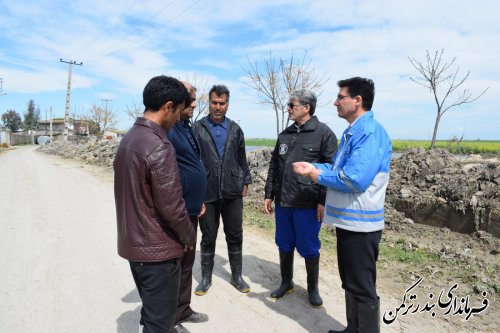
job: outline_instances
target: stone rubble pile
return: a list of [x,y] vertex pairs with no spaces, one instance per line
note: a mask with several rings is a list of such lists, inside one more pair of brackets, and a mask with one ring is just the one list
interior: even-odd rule
[[[500,165],[498,158],[486,159],[474,155],[462,161],[458,160],[446,150],[436,149],[429,151],[420,148],[409,150],[391,164],[390,182],[388,187],[386,205],[386,219],[388,227],[402,223],[406,224],[415,222],[440,227],[445,227],[451,230],[471,234],[482,230],[500,238]],[[43,152],[111,168],[119,142],[112,140],[93,141],[76,143],[60,141],[40,146],[39,150]],[[264,148],[248,152],[247,157],[253,180],[246,203],[256,207],[261,207],[264,199],[264,189],[272,148]]]

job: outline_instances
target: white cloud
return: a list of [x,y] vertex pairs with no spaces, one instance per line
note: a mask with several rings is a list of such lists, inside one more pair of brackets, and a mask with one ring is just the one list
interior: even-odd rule
[[[268,106],[256,104],[258,96],[242,83],[248,60],[263,60],[271,52],[286,59],[293,53],[301,58],[305,51],[317,73],[325,72],[332,79],[325,85],[320,104],[328,103],[337,92],[336,80],[356,75],[374,78],[377,90],[375,105],[376,114],[393,136],[403,138],[427,138],[435,116],[435,107],[429,92],[407,79],[417,74],[408,61],[408,57],[424,59],[426,50],[444,50],[447,60],[455,56],[461,73],[472,72],[465,86],[475,94],[490,86],[489,91],[465,111],[451,111],[442,118],[442,135],[457,132],[466,124],[466,132],[474,138],[482,136],[498,139],[498,123],[488,120],[500,118],[494,97],[498,95],[500,70],[496,56],[500,50],[498,42],[500,27],[495,23],[500,4],[493,0],[476,3],[467,0],[439,1],[426,0],[414,2],[392,0],[343,2],[320,0],[293,0],[237,2],[224,0],[213,2],[195,0],[160,2],[152,0],[54,2],[43,0],[36,3],[20,0],[0,3],[0,18],[3,30],[0,36],[0,77],[4,79],[4,88],[11,95],[1,101],[0,110],[26,104],[28,97],[43,100],[48,96],[64,96],[67,76],[67,65],[59,63],[59,59],[83,61],[84,65],[73,70],[74,107],[89,105],[103,96],[111,96],[114,105],[121,110],[133,100],[139,100],[145,83],[154,75],[167,74],[179,77],[194,73],[209,80],[209,84],[222,82],[231,85],[232,94],[230,115],[234,111],[249,136],[274,136],[273,113]],[[338,118],[331,103],[318,109],[318,116],[341,133],[346,123]]]

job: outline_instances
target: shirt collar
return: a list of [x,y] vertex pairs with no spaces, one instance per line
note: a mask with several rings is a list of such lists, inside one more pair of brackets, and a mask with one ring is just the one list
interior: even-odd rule
[[212,128],[218,126],[220,126],[224,128],[225,129],[227,129],[227,118],[225,117],[223,121],[224,122],[218,123],[214,122],[209,116],[206,117],[208,125]]

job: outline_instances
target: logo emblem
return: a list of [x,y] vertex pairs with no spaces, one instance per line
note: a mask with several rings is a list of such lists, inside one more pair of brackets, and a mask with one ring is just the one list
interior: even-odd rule
[[288,146],[284,143],[283,143],[281,144],[280,145],[279,150],[279,154],[282,155],[286,154],[288,150]]

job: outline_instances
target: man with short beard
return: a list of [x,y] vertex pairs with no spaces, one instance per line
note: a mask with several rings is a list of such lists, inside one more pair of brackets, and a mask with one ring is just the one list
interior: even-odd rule
[[158,76],[151,79],[143,90],[143,101],[145,108],[144,116],[137,118],[133,126],[121,141],[114,160],[114,191],[117,221],[118,243],[118,254],[129,261],[132,274],[142,302],[140,323],[144,333],[165,333],[170,331],[174,325],[179,293],[179,281],[181,272],[179,259],[186,250],[193,249],[196,241],[196,234],[185,208],[179,172],[175,158],[175,151],[165,134],[179,119],[181,111],[190,103],[190,97],[184,85],[174,77]]

